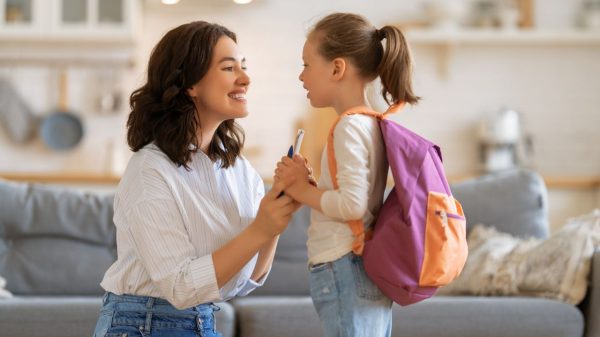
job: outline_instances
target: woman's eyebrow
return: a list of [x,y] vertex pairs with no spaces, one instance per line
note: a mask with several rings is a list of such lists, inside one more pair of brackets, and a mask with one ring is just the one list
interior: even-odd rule
[[[237,59],[233,57],[227,56],[228,57],[223,57],[218,63],[226,62],[227,61],[231,61],[236,62],[237,60]],[[244,58],[243,57],[241,61],[242,63],[246,62],[246,59]]]

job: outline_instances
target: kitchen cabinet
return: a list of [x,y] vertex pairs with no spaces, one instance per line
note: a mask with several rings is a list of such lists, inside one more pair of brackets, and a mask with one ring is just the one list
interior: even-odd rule
[[81,63],[85,65],[93,64],[104,66],[108,64],[130,66],[133,61],[133,48],[140,9],[140,0],[0,0],[0,63],[21,64],[32,63],[46,65],[57,64],[61,66],[65,64],[74,65]]
[[45,38],[60,39],[80,38],[105,39],[114,39],[121,40],[125,38],[132,39],[138,14],[139,0],[0,0],[0,39],[41,39]]

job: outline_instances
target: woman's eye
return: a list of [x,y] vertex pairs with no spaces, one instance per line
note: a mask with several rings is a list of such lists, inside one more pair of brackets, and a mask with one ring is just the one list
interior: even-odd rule
[[224,67],[223,70],[228,71],[233,71],[233,67],[231,66],[229,67]]
[[245,71],[248,69],[247,66],[242,66],[241,69]]

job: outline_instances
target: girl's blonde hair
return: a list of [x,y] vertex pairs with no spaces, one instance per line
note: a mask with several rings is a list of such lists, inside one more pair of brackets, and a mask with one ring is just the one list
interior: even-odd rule
[[[381,93],[385,101],[389,104],[404,102],[411,104],[417,103],[420,98],[412,92],[412,62],[408,46],[405,37],[398,28],[387,25],[380,29],[376,29],[363,16],[347,13],[333,13],[320,20],[310,32],[309,37],[315,37],[319,45],[318,49],[321,55],[327,59],[332,60],[338,57],[346,57],[359,69],[360,75],[369,80],[373,80],[379,75],[383,87]],[[382,39],[386,40],[385,49],[382,44]]]

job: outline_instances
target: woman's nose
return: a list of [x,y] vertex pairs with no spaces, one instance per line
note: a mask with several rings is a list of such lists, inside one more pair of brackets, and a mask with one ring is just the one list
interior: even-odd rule
[[237,81],[238,84],[244,86],[249,86],[251,82],[249,75],[247,74],[245,70],[241,70],[238,78]]

